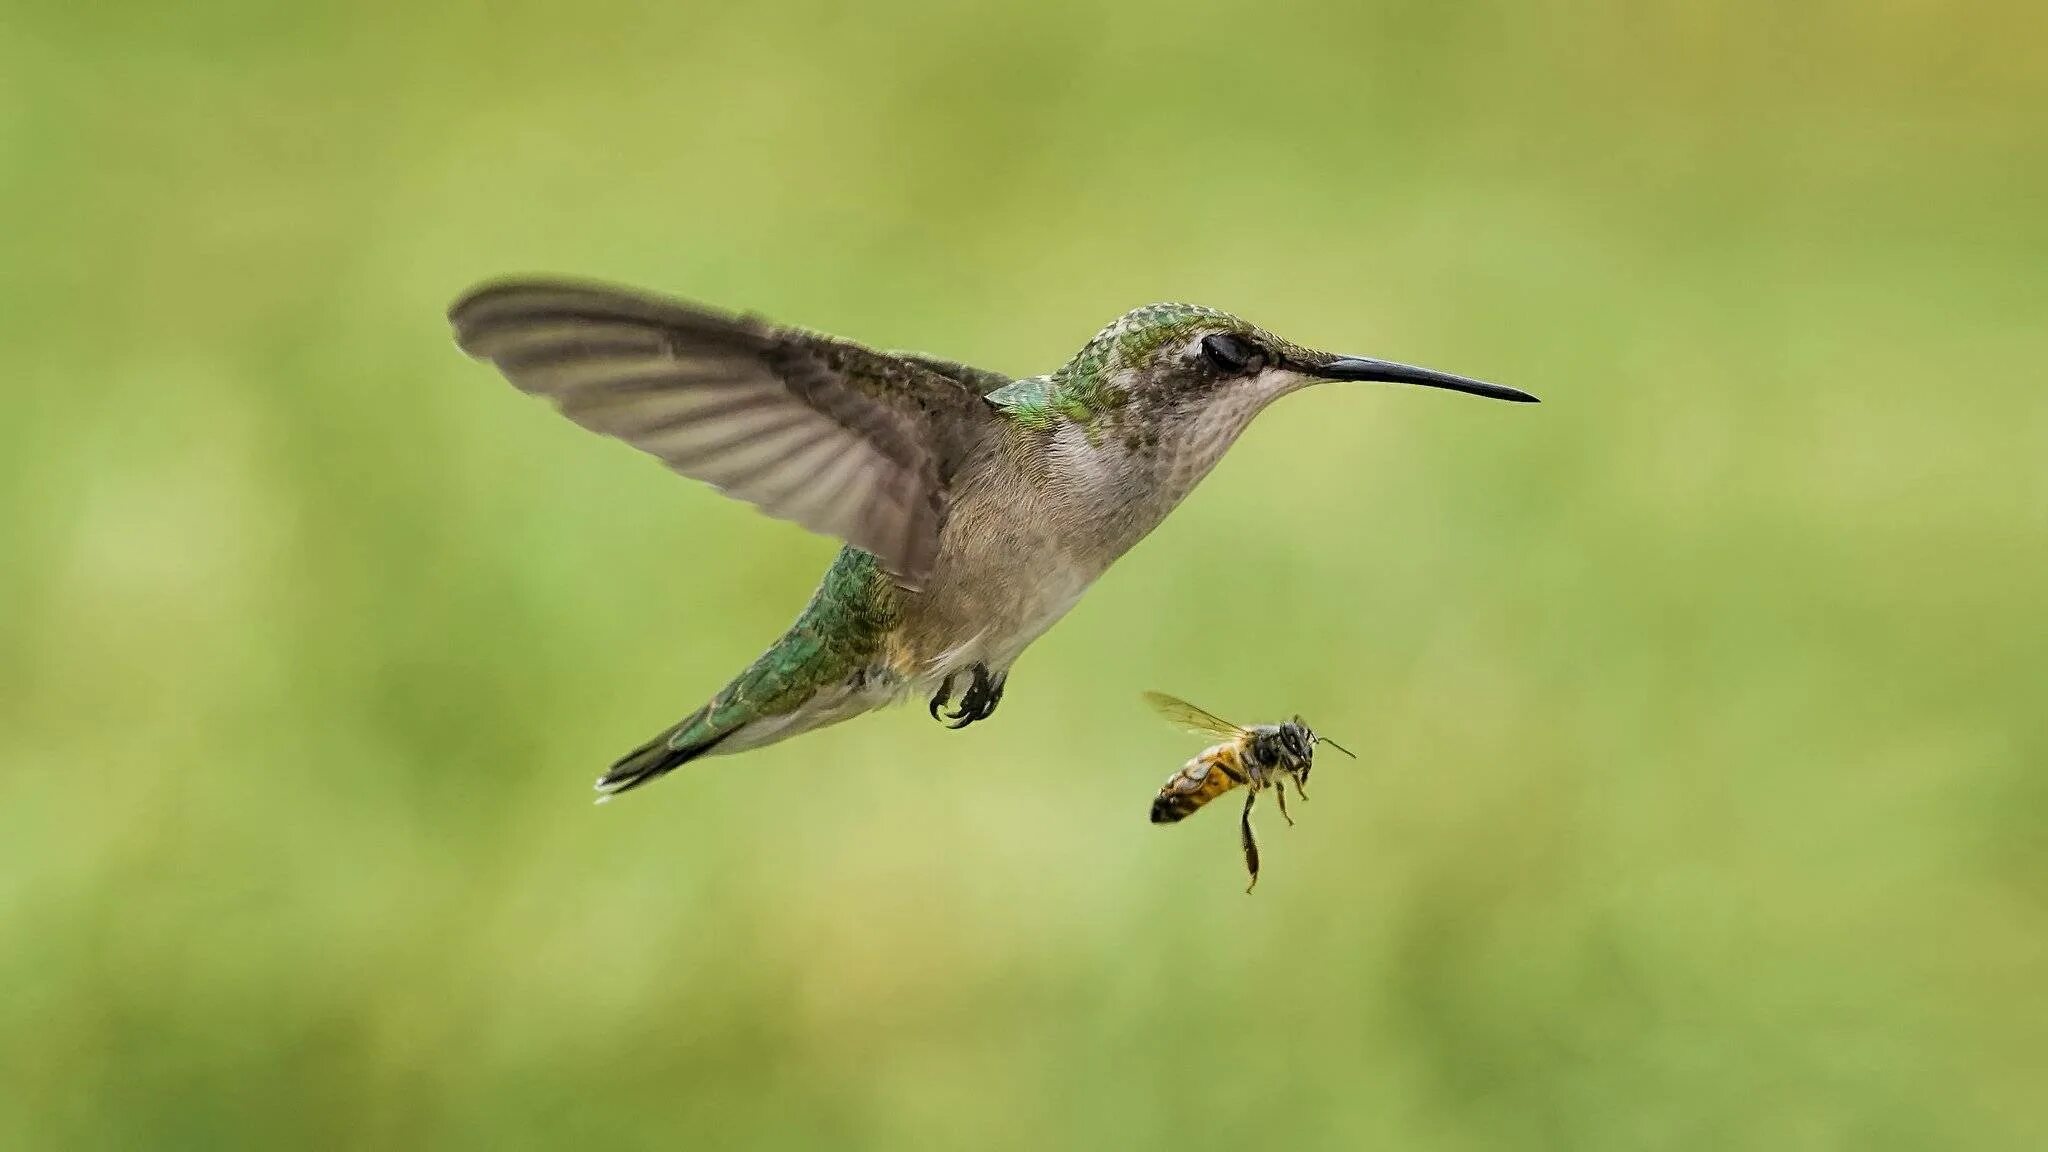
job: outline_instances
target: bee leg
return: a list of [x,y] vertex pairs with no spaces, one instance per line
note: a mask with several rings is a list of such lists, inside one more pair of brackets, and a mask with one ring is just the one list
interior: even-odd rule
[[1293,777],[1297,794],[1300,799],[1305,802],[1307,798],[1305,792],[1301,777],[1297,775]]
[[1275,782],[1274,788],[1278,805],[1287,824],[1291,827],[1295,824],[1287,809],[1285,781]]
[[1252,810],[1257,792],[1248,792],[1241,819],[1241,842],[1250,879],[1246,889],[1248,895],[1255,887],[1259,872],[1259,853],[1257,841],[1251,821]]

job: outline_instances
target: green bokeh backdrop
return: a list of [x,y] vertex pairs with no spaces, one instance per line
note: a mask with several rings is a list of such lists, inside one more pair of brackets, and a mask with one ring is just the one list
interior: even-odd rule
[[[0,3],[0,1145],[10,1148],[267,1147],[2022,1149],[2048,1147],[2048,324],[2048,17],[2024,3],[807,5]],[[1022,660],[994,720],[953,734],[908,708],[688,771],[617,804],[589,806],[595,771],[713,690],[789,622],[834,549],[572,427],[453,351],[441,310],[473,280],[523,270],[598,275],[1024,374],[1052,367],[1113,314],[1156,298],[1226,306],[1304,343],[1412,360],[1530,388],[1540,409],[1393,388],[1327,388],[1277,405],[1185,506]],[[1326,762],[1293,830],[1268,817],[1266,878],[1247,899],[1229,812],[1150,828],[1148,796],[1193,747],[1137,703],[1152,686],[1246,719],[1301,712],[1362,755]]]

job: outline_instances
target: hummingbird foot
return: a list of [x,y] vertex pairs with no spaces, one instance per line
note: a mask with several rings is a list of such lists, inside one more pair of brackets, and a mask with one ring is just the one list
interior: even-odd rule
[[971,682],[955,710],[948,714],[942,711],[951,700],[952,678],[943,683],[930,702],[929,710],[932,717],[941,721],[950,729],[960,729],[991,715],[1002,696],[1007,676],[993,676],[985,664],[976,663],[971,669]]

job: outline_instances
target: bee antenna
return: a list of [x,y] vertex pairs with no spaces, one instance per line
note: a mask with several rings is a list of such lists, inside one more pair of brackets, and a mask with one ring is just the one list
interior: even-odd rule
[[1349,758],[1358,759],[1355,755],[1341,745],[1326,736],[1318,735],[1317,739],[1319,743],[1325,743],[1329,745],[1345,755]]

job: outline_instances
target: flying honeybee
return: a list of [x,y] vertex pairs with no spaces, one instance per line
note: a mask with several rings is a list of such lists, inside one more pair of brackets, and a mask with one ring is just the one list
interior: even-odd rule
[[1351,758],[1350,751],[1311,730],[1298,715],[1284,724],[1240,727],[1176,697],[1157,692],[1146,692],[1144,699],[1166,719],[1196,734],[1223,739],[1191,759],[1165,782],[1152,803],[1150,818],[1155,825],[1179,821],[1230,789],[1243,785],[1248,791],[1241,818],[1241,842],[1250,879],[1247,894],[1255,887],[1259,872],[1259,849],[1250,816],[1258,793],[1270,785],[1275,791],[1281,811],[1290,826],[1294,823],[1286,807],[1285,783],[1291,779],[1300,798],[1306,800],[1304,785],[1311,771],[1315,747],[1325,742]]

